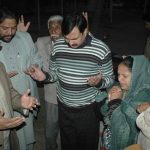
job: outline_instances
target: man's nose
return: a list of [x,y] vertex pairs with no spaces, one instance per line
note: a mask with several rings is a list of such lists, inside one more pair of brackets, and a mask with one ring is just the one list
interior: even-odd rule
[[12,35],[12,29],[10,27],[7,32],[8,35]]
[[75,43],[71,40],[68,41],[69,45],[73,45]]
[[56,29],[53,29],[52,32],[54,35],[56,33]]

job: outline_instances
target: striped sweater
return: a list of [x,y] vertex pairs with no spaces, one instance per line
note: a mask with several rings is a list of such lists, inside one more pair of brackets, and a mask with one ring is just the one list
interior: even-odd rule
[[[88,35],[85,41],[87,41],[80,47],[75,49],[68,46],[64,39],[60,39],[56,41],[51,56],[50,69],[49,73],[50,81],[53,82],[57,80],[57,95],[60,101],[65,104],[72,107],[75,107],[87,105],[93,103],[95,100],[97,95],[101,93],[101,89],[109,87],[113,82],[113,70],[111,57],[111,53],[109,49],[106,44],[105,44],[101,41],[93,37],[89,36]],[[87,83],[87,78],[95,75],[99,73],[103,74],[102,75],[102,81],[100,85],[98,87],[90,86]]]

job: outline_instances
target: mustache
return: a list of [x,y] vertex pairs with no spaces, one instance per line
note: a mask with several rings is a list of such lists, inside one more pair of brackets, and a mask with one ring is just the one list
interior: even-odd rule
[[79,46],[77,44],[73,44],[70,46],[74,47]]

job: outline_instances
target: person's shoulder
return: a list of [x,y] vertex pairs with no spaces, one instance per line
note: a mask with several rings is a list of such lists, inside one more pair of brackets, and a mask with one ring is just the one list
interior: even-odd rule
[[93,36],[92,37],[92,42],[94,43],[103,44],[101,45],[106,45],[103,41]]
[[21,36],[26,36],[31,34],[27,32],[17,31],[16,30],[16,35]]
[[63,37],[60,38],[55,41],[55,45],[62,45],[66,44],[66,43]]
[[49,36],[42,36],[44,37],[39,37],[37,38],[37,42],[50,42],[51,40]]
[[108,46],[106,45],[108,44],[106,44],[101,40],[97,38],[93,37],[92,36],[91,44],[92,46],[98,48],[102,49],[106,51],[109,51],[110,50]]
[[30,37],[31,39],[31,35],[27,32],[25,32],[17,31],[16,34],[16,38],[29,38]]
[[51,40],[49,36],[45,36],[41,37],[38,37],[36,43],[37,47],[41,46],[45,47],[49,47],[51,44]]

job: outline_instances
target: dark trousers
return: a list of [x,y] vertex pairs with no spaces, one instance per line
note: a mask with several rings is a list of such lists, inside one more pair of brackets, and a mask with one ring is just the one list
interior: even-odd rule
[[78,108],[68,107],[60,102],[58,102],[59,121],[60,127],[61,144],[62,150],[98,150],[99,134],[99,120],[95,114],[95,111],[94,111],[96,103],[91,104],[87,106]]
[[58,115],[58,105],[56,104],[51,103],[47,102],[45,102],[46,106],[45,105],[46,111],[46,121],[45,134],[45,138],[46,150],[58,150],[57,137],[58,139],[59,130]]
[[10,145],[10,150],[20,150],[19,145],[18,137],[17,136],[16,131],[17,130],[13,129],[11,130],[10,131],[9,139]]

